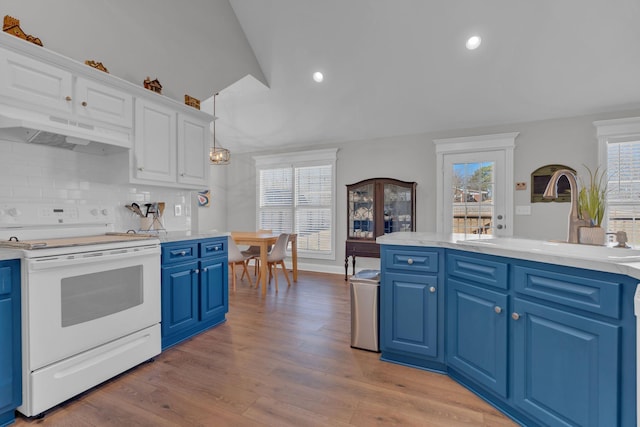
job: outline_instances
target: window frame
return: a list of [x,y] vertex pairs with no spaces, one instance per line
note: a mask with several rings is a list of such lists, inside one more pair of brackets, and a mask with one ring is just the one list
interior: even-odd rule
[[[593,123],[596,128],[596,133],[598,140],[598,165],[603,165],[608,168],[608,148],[610,144],[640,141],[640,117],[631,117],[627,118],[593,121]],[[609,202],[607,199],[607,207],[602,226],[605,230],[609,230]],[[640,207],[640,202],[634,203],[630,200],[626,205],[636,205]],[[630,243],[639,243],[630,241]]]
[[[332,169],[331,202],[331,249],[327,252],[319,252],[306,250],[302,250],[298,246],[298,256],[302,258],[320,259],[327,260],[335,260],[336,254],[336,181],[337,173],[336,168],[338,148],[333,148],[329,149],[312,150],[299,152],[254,156],[256,175],[256,213],[255,218],[257,230],[260,226],[260,172],[261,170],[283,168],[288,168],[292,169],[293,184],[292,195],[293,198],[291,210],[291,224],[292,230],[296,230],[296,212],[298,208],[295,202],[295,169],[301,167],[308,167],[330,165]],[[309,209],[304,206],[300,209]]]

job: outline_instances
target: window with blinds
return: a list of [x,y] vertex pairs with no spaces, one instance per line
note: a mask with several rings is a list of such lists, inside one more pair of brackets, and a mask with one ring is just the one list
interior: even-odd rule
[[315,150],[317,151],[278,156],[261,156],[256,158],[258,193],[257,229],[269,229],[276,233],[287,232],[297,234],[298,253],[309,258],[334,258],[335,186],[335,150]]
[[607,171],[608,175],[607,196],[607,230],[625,231],[629,239],[629,243],[635,246],[640,243],[640,141],[612,143],[607,144]]

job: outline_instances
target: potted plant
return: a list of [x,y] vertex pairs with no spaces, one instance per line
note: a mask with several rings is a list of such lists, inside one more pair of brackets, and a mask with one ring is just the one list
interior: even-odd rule
[[580,243],[603,245],[605,244],[605,231],[601,226],[603,220],[606,207],[607,185],[607,177],[605,171],[600,171],[598,167],[592,172],[589,168],[585,166],[589,176],[588,182],[580,178],[581,189],[579,190],[578,201],[579,211],[583,219],[588,220],[592,226],[588,227],[581,227],[579,231],[579,239]]

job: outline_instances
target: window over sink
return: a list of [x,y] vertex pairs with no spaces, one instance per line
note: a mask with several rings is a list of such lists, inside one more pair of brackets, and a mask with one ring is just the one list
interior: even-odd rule
[[335,168],[337,149],[326,149],[255,157],[257,184],[257,216],[256,221],[257,229],[268,229],[276,233],[284,232],[297,233],[297,248],[300,255],[308,258],[335,259],[335,192],[336,172]]

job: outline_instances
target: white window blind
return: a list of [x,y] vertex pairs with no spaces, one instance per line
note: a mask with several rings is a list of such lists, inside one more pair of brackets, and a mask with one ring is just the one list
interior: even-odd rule
[[285,155],[256,157],[258,184],[258,198],[257,229],[269,229],[276,233],[287,232],[297,233],[298,251],[301,256],[312,258],[334,258],[335,212],[335,168],[336,150],[317,150]]
[[625,231],[628,237],[628,242],[633,246],[640,246],[640,116],[620,119],[602,120],[594,122],[597,132],[599,144],[599,168],[606,168],[607,180],[607,206],[604,224],[608,232]]
[[640,141],[613,143],[607,144],[607,170],[608,174],[607,213],[607,228],[611,231],[625,231],[631,244],[636,245],[640,244]]

